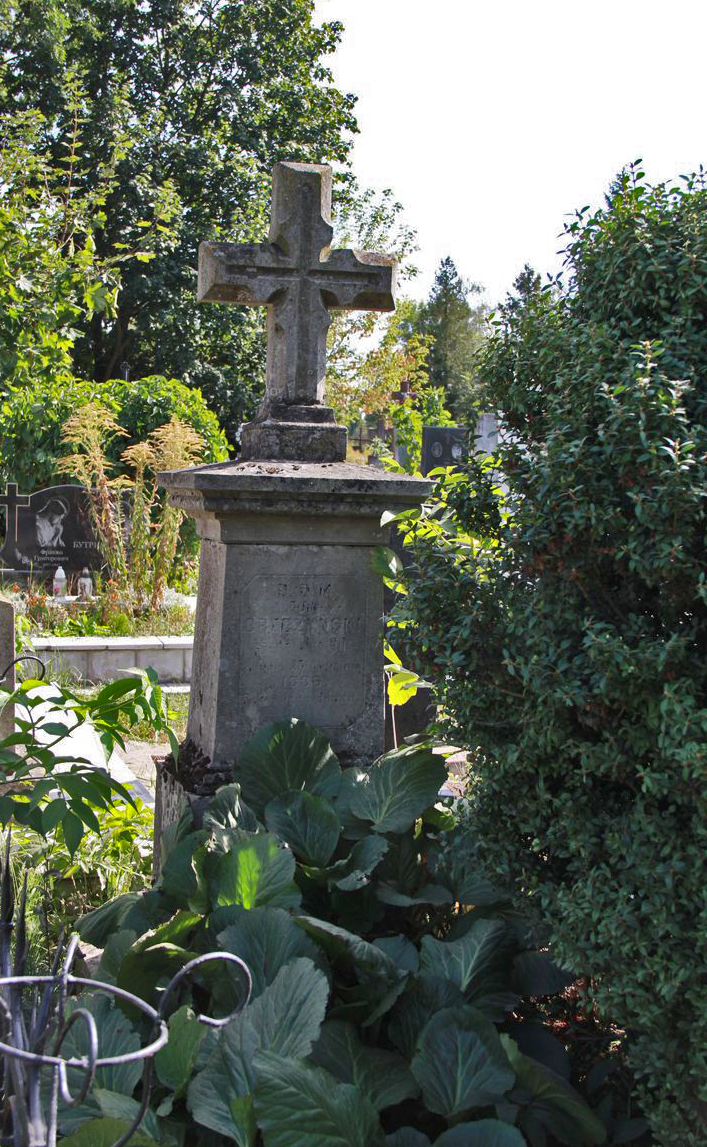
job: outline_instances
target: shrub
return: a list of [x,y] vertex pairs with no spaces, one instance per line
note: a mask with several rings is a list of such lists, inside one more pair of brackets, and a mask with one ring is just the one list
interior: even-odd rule
[[[707,192],[699,179],[680,187],[647,187],[638,170],[619,178],[601,212],[581,215],[568,228],[567,281],[507,302],[481,365],[487,396],[512,434],[500,449],[499,463],[509,487],[506,507],[494,492],[493,474],[472,463],[465,480],[446,492],[448,517],[428,518],[402,614],[417,624],[418,670],[435,680],[454,737],[476,750],[473,826],[485,859],[496,877],[515,881],[520,901],[549,925],[556,959],[590,978],[588,991],[602,1014],[628,1033],[630,1060],[642,1086],[656,1138],[663,1144],[697,1147],[707,1140],[707,1023],[702,1000],[707,951],[703,906],[707,876],[705,806],[707,771],[707,583],[705,579],[705,497],[707,465]],[[475,536],[472,546],[459,544],[458,530]]]
[[[577,1147],[605,1142],[605,1128],[568,1082],[569,1066],[564,1046],[538,1023],[518,1019],[522,993],[545,997],[568,982],[487,878],[468,834],[460,840],[453,812],[435,801],[447,771],[441,758],[418,745],[378,759],[369,772],[342,769],[324,737],[296,720],[263,729],[241,753],[239,779],[215,794],[197,830],[188,814],[168,832],[159,882],[151,892],[123,896],[85,917],[78,927],[84,940],[106,946],[96,978],[110,978],[154,1004],[166,982],[198,952],[227,951],[246,961],[252,976],[252,1001],[216,1034],[197,1024],[194,1009],[227,1016],[243,996],[244,983],[209,974],[182,992],[170,1021],[172,1041],[156,1061],[157,1088],[143,1128],[154,1140],[182,1143],[186,1122],[196,1146],[233,1141],[245,1147],[326,1147],[337,1142],[354,1147],[438,1147],[497,1144],[501,1147],[557,1142]],[[93,1107],[78,1114],[84,1118],[136,1111],[136,1075],[115,1084],[120,1096],[101,1090]],[[60,1119],[73,1122],[78,1113],[65,1111]],[[126,1044],[136,1036],[123,1024]]]
[[17,481],[21,490],[28,493],[57,482],[57,463],[63,452],[61,442],[66,421],[90,402],[100,403],[111,411],[126,436],[115,441],[109,460],[119,465],[122,450],[143,440],[153,431],[174,416],[195,431],[205,444],[204,461],[224,461],[228,455],[227,444],[216,417],[207,407],[199,391],[188,387],[176,380],[154,376],[128,382],[116,379],[101,383],[72,379],[20,387],[3,396],[0,402],[0,481]]

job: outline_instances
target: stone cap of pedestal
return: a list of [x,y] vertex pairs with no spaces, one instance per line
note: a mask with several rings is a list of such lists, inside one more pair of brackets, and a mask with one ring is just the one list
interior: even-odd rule
[[[292,529],[294,541],[307,522],[317,521],[318,531],[326,532],[326,522],[343,529],[348,518],[348,529],[357,533],[356,522],[368,532],[378,533],[381,514],[386,510],[397,513],[420,504],[431,490],[433,483],[427,480],[347,463],[321,463],[270,461],[248,461],[215,464],[159,474],[160,484],[169,491],[172,503],[201,521],[204,536],[216,536],[203,519],[221,523],[221,540],[247,540],[235,524],[248,522],[247,531],[252,531],[255,518],[262,522],[262,529],[275,540],[280,534],[284,539]],[[236,531],[227,537],[230,519]],[[359,536],[358,541],[378,539]],[[300,539],[306,543],[306,529]]]

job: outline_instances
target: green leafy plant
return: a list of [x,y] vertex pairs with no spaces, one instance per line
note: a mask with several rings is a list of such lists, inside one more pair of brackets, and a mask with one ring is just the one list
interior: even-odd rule
[[[220,949],[240,956],[252,971],[252,998],[241,1014],[210,1034],[195,1021],[195,1009],[228,1016],[244,986],[217,974],[192,981],[169,1022],[174,1038],[155,1063],[158,1086],[142,1133],[166,1143],[211,1144],[216,1140],[248,1147],[334,1147],[424,1147],[474,1143],[516,1147],[554,1142],[583,1147],[605,1142],[605,1128],[571,1086],[563,1045],[546,1032],[531,1052],[538,1025],[520,1020],[521,996],[554,992],[570,981],[537,946],[527,922],[509,908],[504,892],[489,881],[472,840],[458,830],[455,812],[436,797],[446,775],[444,760],[424,745],[406,746],[381,758],[367,771],[342,768],[326,739],[301,721],[266,726],[243,750],[238,765],[239,783],[223,787],[210,802],[198,829],[187,814],[165,834],[160,878],[153,891],[121,897],[85,917],[78,927],[85,940],[106,947],[98,973],[154,1002],[170,976],[196,954]],[[107,1118],[135,1099],[133,1079],[118,1097],[100,1093],[92,1116]]]
[[[107,447],[124,433],[111,411],[100,403],[92,402],[70,416],[63,434],[63,442],[74,451],[60,460],[59,469],[64,473],[77,477],[87,490],[91,517],[104,558],[122,598],[136,612],[154,612],[159,608],[176,555],[183,512],[171,505],[168,497],[158,495],[158,472],[188,467],[204,455],[204,444],[191,428],[175,417],[153,430],[145,441],[129,447],[122,452],[122,460],[133,470],[133,477],[111,476],[112,467],[107,456]],[[129,491],[131,512],[126,516],[125,497]]]
[[100,830],[85,833],[74,852],[69,851],[61,822],[44,837],[17,823],[12,825],[10,862],[15,882],[20,888],[27,873],[27,928],[33,966],[38,970],[46,970],[48,954],[54,950],[62,935],[72,932],[78,917],[100,906],[105,900],[149,885],[152,873],[152,848],[153,812],[135,797],[132,805],[118,801],[106,807],[93,807]]
[[434,682],[451,739],[474,750],[473,804],[468,828],[481,843],[490,871],[515,885],[518,901],[548,926],[557,957],[584,975],[586,1000],[625,1037],[634,1088],[660,1144],[701,1147],[707,1137],[707,1027],[700,998],[706,951],[700,913],[705,882],[705,744],[707,729],[705,546],[707,306],[707,192],[702,174],[675,186],[648,186],[638,165],[618,177],[601,212],[582,212],[568,225],[567,277],[543,289],[528,275],[502,309],[480,365],[487,400],[506,428],[495,464],[507,484],[505,503],[499,499],[493,470],[481,471],[474,461],[453,489],[446,484],[445,509],[429,507],[418,521],[415,566],[399,609],[418,654],[412,667]]
[[101,832],[95,809],[108,809],[118,798],[134,807],[132,794],[106,771],[79,755],[68,738],[78,730],[94,731],[108,758],[116,746],[123,748],[131,727],[140,721],[148,721],[151,727],[162,731],[171,740],[173,753],[179,748],[167,719],[165,702],[155,674],[149,669],[137,677],[126,678],[103,686],[94,696],[81,696],[56,684],[47,685],[37,680],[25,680],[14,691],[0,690],[0,705],[15,705],[15,732],[0,741],[0,824],[7,826],[11,820],[45,837],[60,825],[65,845],[71,855],[76,852],[86,831]]

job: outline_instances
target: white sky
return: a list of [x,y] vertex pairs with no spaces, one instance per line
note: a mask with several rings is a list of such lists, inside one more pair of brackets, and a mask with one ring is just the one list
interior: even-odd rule
[[526,260],[542,273],[558,269],[558,235],[567,216],[585,204],[599,206],[611,180],[622,166],[641,156],[651,180],[671,179],[707,163],[705,132],[707,96],[707,0],[490,0],[316,0],[317,19],[340,19],[345,26],[343,42],[332,63],[337,85],[358,95],[354,169],[363,185],[391,187],[404,206],[406,220],[418,230],[420,275],[410,293],[426,295],[439,260],[450,253],[462,274],[485,285],[489,303],[502,298]]

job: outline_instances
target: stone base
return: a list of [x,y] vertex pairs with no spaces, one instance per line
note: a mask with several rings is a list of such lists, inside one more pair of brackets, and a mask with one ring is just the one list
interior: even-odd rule
[[345,427],[336,425],[332,408],[314,405],[294,405],[290,406],[274,406],[264,411],[254,420],[243,427],[241,446],[241,460],[273,460],[296,461],[306,457],[314,463],[344,462],[346,455],[347,439]]
[[161,844],[164,831],[178,821],[187,807],[193,820],[195,829],[202,827],[203,816],[210,799],[220,787],[232,782],[233,778],[230,772],[208,769],[209,761],[203,761],[203,768],[199,771],[198,751],[187,741],[180,748],[180,762],[184,757],[185,775],[181,780],[176,775],[174,760],[171,753],[163,760],[155,762],[156,768],[153,847],[153,878],[157,880],[161,867]]
[[160,476],[174,503],[196,518],[202,542],[190,707],[187,736],[202,753],[207,770],[231,769],[238,780],[238,758],[244,744],[265,724],[297,717],[322,731],[343,764],[368,766],[384,750],[383,583],[371,564],[373,548],[388,543],[390,528],[380,525],[383,511],[397,512],[417,505],[432,487],[429,482],[344,463],[291,462],[273,459],[206,466]]

